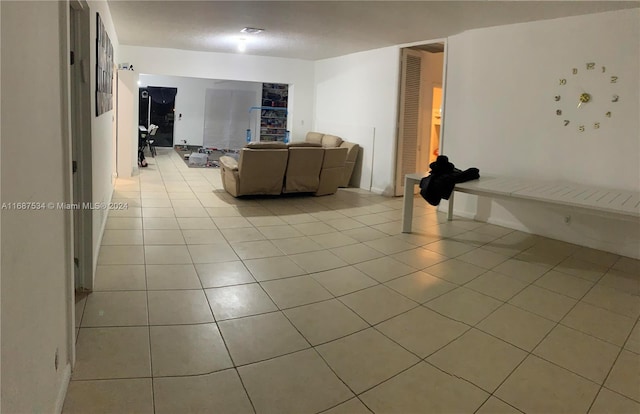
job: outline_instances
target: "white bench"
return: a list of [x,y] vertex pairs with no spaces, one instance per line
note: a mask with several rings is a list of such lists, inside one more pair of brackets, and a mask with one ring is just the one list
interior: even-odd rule
[[[457,191],[484,197],[525,200],[536,203],[549,203],[569,207],[594,214],[632,220],[640,220],[640,191],[624,191],[557,181],[558,182],[504,177],[481,177],[480,179],[467,182],[456,185],[449,199],[448,214],[448,220],[451,221],[453,217],[454,193]],[[414,187],[426,175],[419,173],[405,175],[405,183],[402,232],[410,234],[412,226],[414,193]]]

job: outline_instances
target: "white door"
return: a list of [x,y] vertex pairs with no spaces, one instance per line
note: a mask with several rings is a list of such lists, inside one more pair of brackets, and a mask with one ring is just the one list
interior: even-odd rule
[[[79,204],[92,202],[92,180],[91,115],[90,54],[90,13],[88,5],[82,1],[72,1],[70,5],[70,47],[73,54],[73,61],[70,67],[70,104],[73,171],[73,204]],[[73,209],[73,230],[75,274],[75,289],[93,290],[93,218],[91,209]]]
[[406,174],[417,172],[417,160],[418,142],[420,133],[421,79],[422,53],[418,51],[403,48],[402,55],[401,80],[399,106],[398,134],[396,155],[395,196],[403,195],[404,189],[404,178]]

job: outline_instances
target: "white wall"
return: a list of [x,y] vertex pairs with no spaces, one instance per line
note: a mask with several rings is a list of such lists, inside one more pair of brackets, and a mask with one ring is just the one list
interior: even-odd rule
[[[2,377],[0,410],[5,413],[55,412],[63,394],[70,371],[68,338],[69,326],[68,304],[71,285],[70,251],[67,241],[69,214],[62,210],[3,210],[2,214],[1,259],[2,286],[1,309],[1,357]],[[2,202],[63,202],[69,190],[65,178],[69,177],[70,164],[64,150],[70,143],[63,132],[64,116],[62,106],[64,91],[61,82],[67,57],[61,55],[66,42],[64,18],[65,5],[54,2],[4,2],[0,3],[1,16],[2,87],[1,104],[1,156]],[[59,368],[55,370],[54,363],[56,349],[59,355]]]
[[[109,9],[106,1],[89,1],[89,6],[91,11],[90,22],[91,41],[90,64],[92,95],[91,113],[92,119],[92,149],[93,157],[92,161],[93,175],[92,179],[94,203],[108,203],[111,199],[113,193],[114,179],[114,154],[113,145],[115,125],[115,111],[109,111],[97,117],[95,115],[96,53],[96,12],[99,13],[114,49],[114,63],[117,65],[119,53],[119,44]],[[107,217],[107,210],[97,209],[93,211],[93,221],[94,269],[98,258],[100,244]],[[114,88],[118,82],[114,82]]]
[[[448,66],[446,94],[444,152],[459,168],[479,167],[481,175],[496,174],[566,180],[578,183],[637,191],[640,187],[640,163],[639,92],[640,10],[628,10],[475,30],[451,37],[448,44]],[[640,255],[639,228],[635,224],[600,219],[568,211],[540,208],[505,202],[483,206],[482,217],[490,221],[573,242],[636,257]],[[558,85],[560,77],[573,81],[572,67],[583,71],[586,62],[596,62],[598,70],[602,64],[606,66],[607,74],[619,76],[619,83],[610,91],[608,80],[601,72],[581,73],[592,77],[593,84],[587,81],[582,87],[595,97],[583,109],[591,111],[586,118],[587,131],[579,133],[575,122],[566,128],[556,114],[554,95],[565,93]],[[461,195],[456,202],[456,213],[470,215],[476,211],[475,198]],[[620,94],[619,103],[597,107],[599,102],[607,101],[612,93]],[[576,109],[579,92],[562,98],[572,99],[572,104],[564,107]],[[603,118],[604,108],[612,108],[613,119]],[[571,225],[565,225],[562,220],[565,215],[572,215]],[[595,130],[591,127],[595,121],[601,121],[601,129]]]
[[355,142],[362,146],[363,160],[360,187],[379,193],[393,194],[395,166],[397,110],[398,102],[398,81],[400,56],[398,47],[388,47],[319,61],[315,62],[315,88],[316,104],[314,129],[320,132],[335,134],[348,141]]
[[[212,79],[206,79],[175,76],[168,76],[140,74],[140,87],[152,86],[165,87],[174,87],[178,89],[175,102],[174,145],[183,143],[184,139],[188,145],[203,146],[203,135],[205,116],[205,97],[207,89],[234,90],[248,90],[255,91],[257,95],[255,106],[260,106],[262,90],[262,82],[246,82]],[[248,107],[247,109],[247,123],[249,119]]]
[[[2,214],[2,322],[2,398],[0,410],[8,413],[60,411],[70,373],[72,353],[73,310],[71,293],[73,286],[70,239],[70,210],[25,211],[5,210]],[[70,202],[70,150],[67,104],[68,30],[68,2],[0,2],[2,51],[2,163],[2,202]],[[112,194],[113,153],[113,112],[95,118],[95,103],[92,99],[91,108],[93,202],[108,201]],[[118,43],[106,2],[89,2],[90,12],[91,48],[88,66],[92,91],[95,92],[95,46],[96,24],[95,12],[99,11],[117,53]],[[94,245],[96,257],[106,215],[104,211],[95,211],[94,216]],[[57,350],[59,361],[58,369],[53,365]]]
[[120,62],[127,62],[133,65],[135,70],[144,74],[177,76],[197,78],[259,82],[267,82],[289,84],[289,124],[292,140],[303,140],[312,123],[313,115],[314,65],[312,61],[233,54],[201,52],[171,49],[153,48],[122,45],[119,50]]

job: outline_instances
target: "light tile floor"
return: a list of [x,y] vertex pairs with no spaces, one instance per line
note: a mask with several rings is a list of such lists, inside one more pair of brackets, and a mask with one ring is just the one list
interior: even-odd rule
[[129,203],[129,210],[110,212],[100,251],[94,293],[77,299],[77,362],[64,406],[64,413],[373,413],[640,413],[640,261],[460,218],[450,222],[419,198],[415,200],[414,234],[400,233],[402,200],[348,188],[328,197],[299,196],[234,199],[222,190],[218,169],[188,169],[174,152],[162,150],[136,178],[118,181],[112,201]]

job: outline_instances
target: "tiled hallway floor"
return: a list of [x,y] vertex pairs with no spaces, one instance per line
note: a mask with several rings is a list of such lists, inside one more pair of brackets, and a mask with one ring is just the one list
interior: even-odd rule
[[218,169],[189,169],[173,151],[162,151],[138,177],[117,182],[113,202],[128,202],[129,209],[110,212],[100,252],[94,292],[77,302],[77,362],[64,406],[64,413],[363,413],[640,413],[640,263],[636,260],[460,218],[449,223],[420,197],[415,200],[414,234],[401,234],[402,199],[383,197],[359,190],[341,189],[335,196],[235,199],[223,192]]

